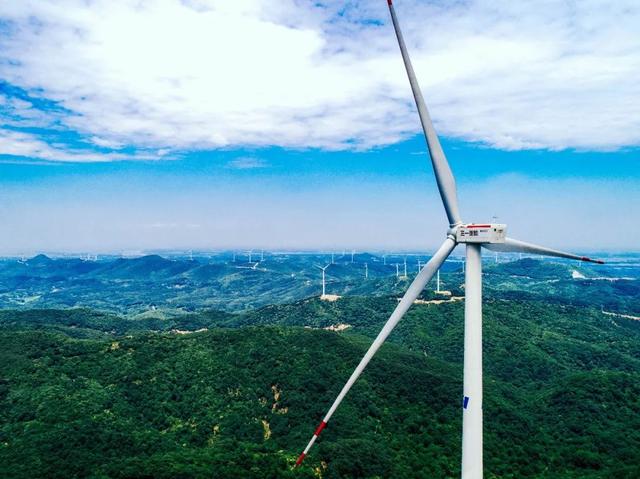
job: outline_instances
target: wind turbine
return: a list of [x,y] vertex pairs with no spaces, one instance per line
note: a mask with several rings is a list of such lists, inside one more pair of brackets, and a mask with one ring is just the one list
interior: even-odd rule
[[313,265],[321,270],[322,270],[322,294],[321,298],[326,296],[326,291],[325,272],[325,270],[332,264],[330,263],[323,267],[315,265]]
[[366,263],[364,264],[365,268],[365,279],[368,279],[368,264]]
[[598,263],[604,262],[508,238],[506,234],[506,224],[463,223],[459,212],[455,180],[438,139],[417,81],[398,23],[392,0],[387,0],[395,32],[426,140],[434,173],[449,225],[444,242],[413,281],[382,329],[351,375],[315,431],[311,439],[296,461],[296,466],[302,462],[346,395],[372,358],[427,284],[458,244],[466,245],[464,352],[462,412],[462,479],[481,479],[483,474],[482,356],[482,275],[481,248],[503,252],[518,252],[566,258]]
[[[260,262],[256,262],[250,266],[236,266],[237,269],[246,269],[257,270],[257,268]],[[249,264],[251,264],[250,262]]]

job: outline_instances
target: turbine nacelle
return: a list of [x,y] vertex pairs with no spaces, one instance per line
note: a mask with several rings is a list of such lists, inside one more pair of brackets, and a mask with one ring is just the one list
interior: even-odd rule
[[505,243],[506,239],[506,224],[476,224],[473,223],[469,224],[462,224],[454,228],[456,243],[489,243],[493,244],[498,243]]

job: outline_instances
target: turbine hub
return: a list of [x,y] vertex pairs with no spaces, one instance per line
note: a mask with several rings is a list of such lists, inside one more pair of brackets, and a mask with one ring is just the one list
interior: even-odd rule
[[470,224],[461,224],[455,231],[456,242],[461,243],[505,243],[506,237],[506,224],[478,224],[470,223]]

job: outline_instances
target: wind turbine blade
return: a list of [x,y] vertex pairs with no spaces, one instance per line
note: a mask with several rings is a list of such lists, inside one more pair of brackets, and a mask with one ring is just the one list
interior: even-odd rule
[[392,1],[388,0],[388,4],[393,24],[411,87],[425,136],[437,184],[450,226],[461,223],[458,205],[456,185],[455,180],[434,128],[416,77],[410,59],[400,28]]
[[604,261],[560,251],[509,238],[508,237],[504,243],[488,243],[481,245],[484,247],[492,251],[518,253],[527,253],[548,256],[559,257],[600,264],[604,264]]
[[331,417],[346,395],[380,347],[422,291],[426,285],[456,246],[455,241],[449,236],[416,277],[382,329],[346,383],[316,430],[308,444],[296,461],[296,467],[302,462],[319,435],[326,426]]

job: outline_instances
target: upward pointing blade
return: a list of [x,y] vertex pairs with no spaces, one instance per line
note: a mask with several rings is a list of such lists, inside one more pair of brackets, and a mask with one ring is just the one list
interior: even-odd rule
[[552,249],[517,240],[509,238],[508,237],[504,243],[492,243],[483,244],[484,247],[492,251],[501,252],[509,252],[526,253],[565,258],[570,259],[601,264],[604,264],[604,261],[590,258],[585,256],[581,256]]
[[455,180],[434,128],[427,108],[416,78],[397,19],[392,0],[387,0],[393,24],[411,87],[428,147],[432,164],[441,198],[451,227],[462,222],[459,213]]
[[337,397],[326,415],[317,428],[308,444],[296,461],[296,466],[302,463],[308,452],[346,395],[377,351],[430,280],[456,246],[455,242],[452,238],[448,237],[443,244],[416,277],[384,326],[358,365]]

